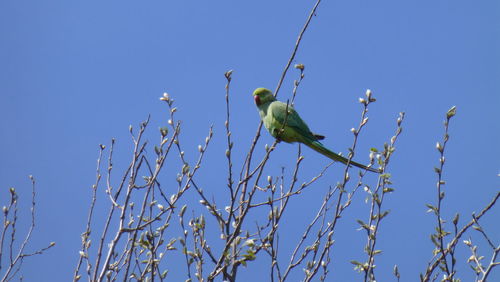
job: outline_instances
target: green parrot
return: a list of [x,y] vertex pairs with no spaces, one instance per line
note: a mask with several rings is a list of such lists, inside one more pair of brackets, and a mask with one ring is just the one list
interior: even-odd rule
[[[291,106],[276,100],[272,92],[265,88],[257,88],[253,93],[254,99],[259,111],[260,117],[269,133],[279,141],[290,143],[298,142],[303,144],[335,161],[347,164],[348,159],[337,154],[324,147],[320,141],[326,137],[312,133],[307,124],[303,121],[295,110]],[[350,164],[372,172],[379,172],[379,170],[363,165],[350,160]],[[288,116],[286,113],[288,106]]]

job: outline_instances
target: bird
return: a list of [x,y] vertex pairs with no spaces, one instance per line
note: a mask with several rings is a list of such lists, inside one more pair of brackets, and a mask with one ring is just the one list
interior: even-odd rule
[[348,159],[326,148],[320,141],[324,139],[324,136],[313,133],[292,106],[277,100],[271,91],[265,88],[257,88],[253,93],[254,100],[259,112],[260,117],[266,129],[278,142],[283,141],[287,143],[293,143],[298,142],[307,146],[325,156],[333,160],[347,165],[347,163],[368,171],[380,173],[378,169],[366,166]]

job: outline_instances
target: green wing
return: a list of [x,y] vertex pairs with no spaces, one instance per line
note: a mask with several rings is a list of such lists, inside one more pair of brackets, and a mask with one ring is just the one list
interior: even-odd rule
[[[304,144],[316,151],[333,160],[346,164],[348,163],[348,159],[328,149],[320,142],[318,137],[312,133],[307,124],[303,121],[295,110],[290,106],[288,106],[288,114],[286,114],[287,108],[286,104],[275,100],[269,107],[265,122],[268,129],[274,137],[289,143],[294,142],[299,142]],[[380,172],[377,170],[358,163],[351,160],[349,163],[360,168],[374,172]],[[286,119],[286,126],[282,126]],[[283,129],[280,133],[279,131]]]
[[[268,112],[268,116],[270,116],[271,122],[271,128],[268,128],[271,133],[275,137],[279,139],[289,143],[294,142],[298,142],[305,143],[308,141],[313,141],[318,139],[315,136],[311,131],[307,125],[300,117],[293,107],[288,106],[284,103],[278,101],[274,101],[269,107]],[[286,124],[283,128],[283,124],[286,120]],[[278,132],[282,129],[284,130],[280,133]],[[286,112],[288,109],[288,115]]]

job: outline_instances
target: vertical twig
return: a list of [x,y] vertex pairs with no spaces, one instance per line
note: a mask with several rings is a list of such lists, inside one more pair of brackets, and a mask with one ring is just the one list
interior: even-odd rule
[[100,144],[99,147],[99,155],[97,160],[96,173],[96,178],[95,182],[92,186],[92,197],[91,202],[88,213],[87,219],[87,223],[85,231],[81,236],[82,243],[80,252],[80,256],[76,266],[73,279],[74,281],[78,280],[82,277],[79,273],[80,268],[84,259],[87,263],[87,273],[90,278],[92,267],[89,260],[89,252],[90,244],[91,225],[95,203],[97,198],[96,192],[99,185],[100,179],[101,181],[100,165],[105,147],[104,145]]
[[[43,254],[47,250],[55,246],[54,242],[49,243],[49,245],[43,248],[41,248],[31,253],[25,253],[25,249],[31,239],[35,226],[35,213],[36,197],[35,180],[31,174],[29,177],[32,183],[31,219],[31,223],[28,232],[18,248],[16,253],[14,245],[16,231],[17,215],[17,206],[18,196],[14,188],[9,189],[11,196],[9,207],[3,207],[4,219],[2,234],[0,238],[0,246],[3,246],[6,231],[10,226],[11,230],[11,237],[9,245],[9,264],[1,280],[2,281],[8,281],[14,278],[20,270],[26,256],[27,257]],[[0,260],[3,256],[2,247],[0,247]],[[9,219],[9,214],[13,208],[13,217]]]

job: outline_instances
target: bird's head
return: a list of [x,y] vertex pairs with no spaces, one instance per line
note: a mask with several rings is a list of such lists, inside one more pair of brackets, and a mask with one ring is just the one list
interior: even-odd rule
[[253,93],[254,99],[257,106],[259,106],[266,103],[271,102],[276,100],[273,94],[269,89],[263,88],[257,88]]

